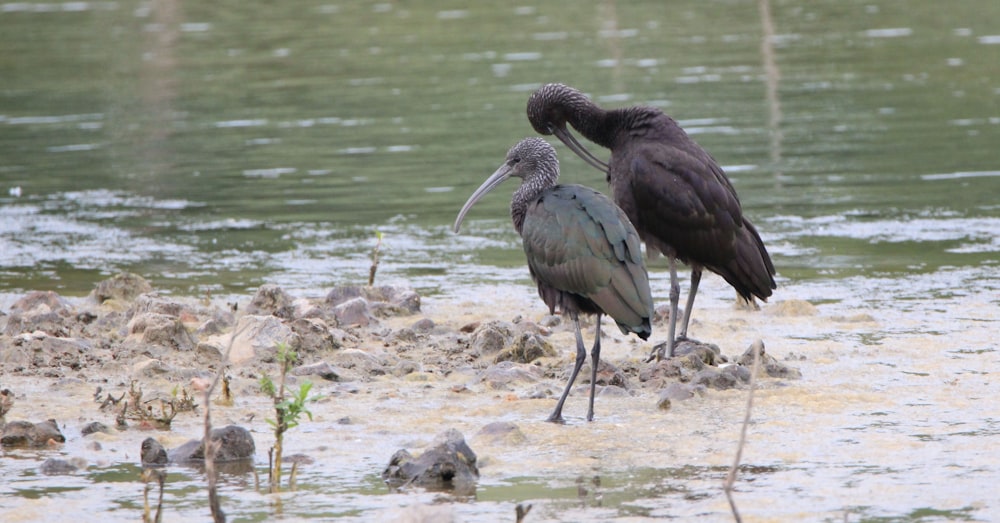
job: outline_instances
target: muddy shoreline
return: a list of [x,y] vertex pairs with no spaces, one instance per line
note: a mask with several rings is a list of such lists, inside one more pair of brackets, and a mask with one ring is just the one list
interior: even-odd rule
[[[300,468],[300,488],[314,496],[316,505],[343,503],[342,492],[364,489],[363,502],[353,501],[359,522],[394,513],[401,508],[441,503],[440,493],[390,491],[376,479],[396,450],[420,452],[443,430],[458,429],[478,456],[481,474],[479,494],[511,490],[506,500],[469,502],[468,498],[445,501],[446,515],[457,520],[509,519],[517,500],[537,505],[527,521],[604,520],[620,517],[599,507],[619,495],[652,506],[642,517],[711,515],[710,519],[728,518],[728,508],[719,486],[732,459],[748,387],[738,378],[728,388],[699,374],[706,369],[729,368],[754,339],[763,339],[775,361],[803,376],[761,376],[744,464],[742,496],[764,516],[781,519],[850,513],[852,493],[820,479],[802,479],[812,469],[864,463],[922,473],[902,464],[922,461],[907,417],[941,401],[977,403],[975,390],[983,385],[968,382],[954,356],[913,361],[912,347],[940,341],[911,339],[908,346],[867,346],[850,340],[883,327],[868,311],[823,311],[806,301],[790,298],[765,305],[758,311],[738,309],[719,292],[705,299],[692,332],[721,346],[724,359],[705,364],[703,354],[682,364],[644,362],[653,345],[622,336],[612,325],[603,325],[605,335],[595,421],[585,423],[587,379],[579,380],[566,406],[567,425],[545,423],[572,365],[573,331],[557,318],[549,317],[528,288],[490,301],[424,299],[402,287],[380,289],[377,296],[360,289],[334,289],[323,298],[303,299],[267,286],[236,304],[160,295],[153,289],[119,299],[67,298],[41,293],[3,311],[3,387],[14,392],[15,403],[6,421],[56,419],[67,442],[39,449],[3,449],[21,483],[33,478],[45,457],[57,456],[81,465],[75,474],[53,478],[53,487],[103,468],[139,463],[139,443],[150,435],[169,449],[201,435],[201,410],[176,415],[168,432],[131,420],[128,428],[84,436],[80,428],[96,420],[113,427],[114,411],[101,410],[94,391],[119,396],[136,380],[147,394],[165,396],[215,374],[224,340],[242,323],[246,335],[229,371],[235,403],[212,408],[215,426],[234,424],[248,428],[256,441],[256,468],[265,467],[273,438],[265,419],[273,414],[257,383],[261,373],[275,374],[274,343],[296,343],[302,362],[289,377],[290,386],[310,379],[320,399],[310,406],[315,417],[288,434],[288,453],[305,455],[314,464]],[[107,500],[54,505],[8,496],[22,520],[43,510],[90,510],[135,520]],[[252,513],[262,498],[246,485],[224,491],[233,513]],[[772,496],[775,481],[783,492],[796,482],[812,495],[778,508],[752,503]],[[571,503],[545,482],[587,483],[604,476],[604,487],[582,486]],[[927,375],[957,374],[952,385],[927,388]],[[888,497],[889,510],[915,498],[909,493]],[[494,434],[483,429],[496,422],[510,422],[514,429]],[[518,491],[519,478],[540,478],[536,487]],[[136,477],[127,498],[141,500],[141,484]],[[881,485],[881,473],[858,482]],[[848,340],[822,332],[848,332]],[[923,463],[936,471],[946,464]],[[664,331],[660,317],[653,329]]]

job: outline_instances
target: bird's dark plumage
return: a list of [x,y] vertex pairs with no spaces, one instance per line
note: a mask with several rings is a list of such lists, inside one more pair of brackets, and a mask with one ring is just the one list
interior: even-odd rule
[[521,236],[530,272],[542,299],[553,314],[557,309],[573,319],[576,328],[577,358],[569,382],[549,420],[562,422],[561,409],[575,378],[586,358],[578,320],[579,314],[596,314],[598,319],[592,358],[591,396],[587,419],[592,421],[594,394],[600,349],[600,316],[606,314],[612,318],[623,333],[634,333],[645,340],[650,336],[653,305],[646,271],[641,253],[639,236],[622,210],[603,194],[580,185],[557,185],[558,165],[554,149],[541,138],[528,138],[511,148],[503,165],[474,192],[460,212],[455,223],[456,233],[469,208],[484,195],[510,176],[524,179],[512,198],[511,213],[515,228]]
[[[692,267],[692,282],[680,336],[685,339],[694,298],[703,267],[721,275],[745,300],[754,297],[766,300],[775,288],[773,263],[753,224],[743,215],[739,199],[730,181],[714,159],[671,118],[657,108],[638,106],[609,110],[601,109],[578,90],[561,84],[547,84],[531,95],[527,108],[528,119],[540,134],[554,134],[585,161],[606,173],[614,201],[621,207],[646,243],[670,258],[672,279],[670,344],[672,349],[679,291],[674,260],[679,260]],[[606,164],[583,147],[567,129],[567,124],[595,143],[611,150],[611,158]]]

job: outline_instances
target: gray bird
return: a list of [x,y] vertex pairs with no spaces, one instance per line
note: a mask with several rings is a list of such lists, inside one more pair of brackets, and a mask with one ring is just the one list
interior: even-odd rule
[[522,182],[513,195],[510,209],[515,229],[521,237],[530,272],[540,295],[552,314],[558,309],[574,322],[576,341],[576,361],[567,385],[548,421],[562,423],[562,407],[586,358],[586,353],[579,323],[579,314],[592,314],[597,316],[595,339],[591,354],[592,362],[588,420],[593,421],[596,378],[600,353],[600,319],[605,313],[614,320],[623,334],[634,333],[644,340],[650,336],[653,305],[647,273],[640,248],[639,236],[621,209],[601,193],[581,185],[557,185],[559,166],[554,149],[542,138],[526,138],[510,149],[503,164],[472,194],[457,216],[454,227],[457,233],[466,214],[479,199],[510,177],[522,178]]

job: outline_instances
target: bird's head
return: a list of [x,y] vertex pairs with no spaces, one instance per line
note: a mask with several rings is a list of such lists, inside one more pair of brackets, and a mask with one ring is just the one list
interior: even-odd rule
[[527,106],[527,116],[535,131],[543,135],[554,135],[590,165],[605,173],[608,169],[608,165],[588,151],[568,130],[567,122],[579,129],[580,123],[597,109],[593,102],[577,89],[558,83],[550,83],[542,86],[530,96]]
[[559,166],[554,148],[542,138],[533,137],[522,140],[510,148],[503,163],[469,198],[459,213],[454,224],[454,231],[458,232],[461,224],[465,216],[472,206],[493,189],[509,178],[517,177],[522,179],[522,188],[518,190],[528,193],[540,192],[556,183],[559,172]]
[[560,129],[565,130],[568,118],[567,113],[573,110],[574,106],[580,103],[587,103],[587,99],[580,91],[560,83],[550,83],[544,85],[531,94],[527,106],[527,114],[529,121],[536,132],[543,135],[552,135]]

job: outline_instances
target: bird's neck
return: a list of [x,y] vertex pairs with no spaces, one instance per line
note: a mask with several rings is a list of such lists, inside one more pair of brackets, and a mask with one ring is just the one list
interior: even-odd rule
[[[574,114],[575,118],[568,119],[569,123],[582,135],[592,142],[608,149],[614,149],[620,140],[624,139],[630,135],[638,134],[643,135],[652,131],[657,127],[652,122],[665,116],[658,110],[642,106],[636,106],[611,110],[604,110],[594,105],[585,111],[579,111]],[[667,118],[670,124],[668,127],[677,127],[671,119]]]
[[615,137],[618,129],[617,120],[614,116],[615,111],[607,111],[588,101],[588,103],[578,104],[567,114],[567,122],[582,135],[592,142],[609,149],[613,147]]
[[540,166],[533,176],[523,181],[521,185],[516,189],[512,198],[510,210],[514,226],[520,236],[528,208],[544,191],[556,185],[559,173],[557,164]]

